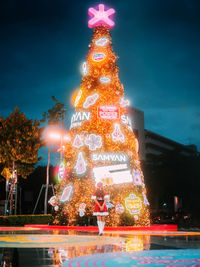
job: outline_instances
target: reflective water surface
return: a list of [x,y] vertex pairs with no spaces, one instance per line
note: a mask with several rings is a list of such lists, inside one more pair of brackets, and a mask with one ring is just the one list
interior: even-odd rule
[[[144,266],[176,266],[175,261],[180,266],[190,266],[193,261],[194,266],[200,266],[200,259],[194,255],[196,253],[200,256],[200,233],[182,232],[167,233],[133,232],[107,232],[101,238],[94,232],[58,231],[34,231],[24,232],[23,231],[0,232],[0,266],[8,267],[17,266],[27,267],[38,266],[97,266]],[[192,251],[189,259],[181,258],[186,253],[182,253],[178,256],[171,252],[183,249],[188,252]],[[132,262],[135,260],[147,259],[151,253],[158,253],[150,257],[152,261],[148,261],[142,265],[138,262]],[[163,251],[169,251],[174,255],[169,259],[164,256],[160,256]],[[185,261],[184,265],[180,265],[181,261]],[[172,263],[164,263],[168,261]],[[194,258],[191,258],[193,254]]]

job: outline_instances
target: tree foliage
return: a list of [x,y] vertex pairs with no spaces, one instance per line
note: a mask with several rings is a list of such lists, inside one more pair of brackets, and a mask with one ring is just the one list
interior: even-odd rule
[[15,167],[19,176],[26,178],[29,174],[33,172],[35,165],[40,161],[41,157],[38,157],[38,150],[44,145],[41,139],[43,129],[39,128],[40,122],[36,120],[32,120],[27,118],[24,113],[21,113],[19,109],[16,107],[9,117],[5,118],[0,117],[0,165],[5,168],[6,167],[12,169],[13,163],[15,163]]
[[48,122],[48,124],[53,124],[57,125],[63,118],[64,120],[65,113],[64,104],[59,102],[58,101],[53,95],[52,98],[52,99],[55,103],[53,107],[46,112],[44,112],[43,117],[41,121],[42,122]]

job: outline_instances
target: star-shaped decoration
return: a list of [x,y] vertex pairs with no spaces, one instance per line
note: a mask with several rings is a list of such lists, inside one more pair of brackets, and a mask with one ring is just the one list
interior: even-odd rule
[[112,8],[105,10],[105,8],[104,4],[99,4],[98,6],[99,10],[97,10],[93,8],[89,8],[88,13],[92,18],[88,21],[88,27],[91,28],[98,26],[103,24],[104,25],[111,29],[112,28],[113,28],[115,24],[109,17],[115,13],[115,10]]

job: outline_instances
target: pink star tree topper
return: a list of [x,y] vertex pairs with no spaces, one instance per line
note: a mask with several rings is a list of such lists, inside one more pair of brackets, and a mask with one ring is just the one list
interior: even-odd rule
[[103,24],[104,25],[111,29],[113,28],[115,24],[114,21],[110,20],[112,19],[108,17],[112,16],[115,12],[116,11],[112,8],[105,10],[105,5],[103,4],[99,4],[98,6],[99,10],[97,10],[93,8],[89,8],[88,13],[92,18],[88,21],[88,27],[91,28],[98,26]]

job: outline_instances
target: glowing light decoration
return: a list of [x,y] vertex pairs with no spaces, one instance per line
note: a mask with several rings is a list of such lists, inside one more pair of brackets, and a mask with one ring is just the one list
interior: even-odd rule
[[87,62],[83,62],[82,67],[82,71],[81,71],[84,76],[88,74],[88,66]]
[[89,112],[76,112],[76,113],[72,115],[70,129],[80,126],[81,126],[82,122],[84,121],[88,121],[90,119],[91,115],[91,113]]
[[135,139],[136,143],[136,151],[138,154],[139,150],[139,144],[138,139]]
[[65,167],[65,163],[63,162],[61,162],[59,166],[58,175],[58,179],[60,182],[63,178],[65,174],[66,168]]
[[89,149],[93,151],[97,149],[102,147],[102,137],[100,135],[90,134],[90,136],[89,134],[85,140],[85,144],[89,146]]
[[56,196],[52,196],[49,200],[48,202],[51,206],[55,207],[57,202],[57,200]]
[[77,106],[82,95],[82,90],[79,90],[79,91],[76,97],[74,104],[75,108]]
[[79,210],[79,216],[82,217],[85,215],[85,211],[86,205],[85,203],[81,203],[79,206],[78,212]]
[[130,194],[126,199],[125,197],[125,206],[127,210],[128,210],[130,214],[135,215],[139,214],[142,207],[142,204],[141,199],[134,194]]
[[124,134],[121,132],[120,125],[116,123],[114,126],[114,131],[112,133],[112,139],[114,142],[118,142],[119,141],[123,143],[125,140]]
[[86,168],[87,164],[85,160],[82,152],[79,152],[78,155],[77,161],[75,167],[76,173],[79,175],[81,175],[85,173],[86,172]]
[[102,106],[98,107],[98,117],[102,119],[106,119],[111,120],[118,119],[120,115],[120,113],[119,108],[118,108],[115,106]]
[[109,161],[114,162],[127,162],[128,160],[128,158],[126,154],[122,153],[93,153],[91,156],[92,161],[99,162]]
[[104,60],[106,56],[104,53],[96,53],[98,54],[93,54],[92,56],[92,60],[96,62],[100,62]]
[[115,212],[119,214],[125,213],[124,212],[124,206],[120,203],[118,202],[116,206],[115,207]]
[[108,38],[104,37],[100,38],[97,40],[95,42],[96,45],[102,47],[106,45],[106,43],[107,45],[109,41]]
[[117,184],[128,183],[133,182],[132,176],[130,170],[127,165],[128,164],[118,164],[114,165],[111,165],[96,167],[93,168],[93,174],[95,179],[95,183],[101,182],[105,184]]
[[130,105],[130,101],[128,99],[126,100],[123,98],[121,98],[120,101],[121,108],[122,106],[123,108]]
[[141,174],[139,170],[133,170],[133,179],[134,185],[138,185],[138,186],[142,185],[142,181]]
[[126,125],[127,125],[128,129],[132,131],[133,131],[132,127],[132,123],[130,118],[126,115],[122,115],[121,118],[122,123]]
[[146,196],[144,192],[142,193],[143,195],[143,202],[145,206],[149,205],[149,203]]
[[74,139],[72,146],[78,149],[84,145],[84,144],[80,135],[78,134],[77,134]]
[[71,185],[69,185],[65,187],[60,198],[61,203],[62,202],[66,202],[69,201],[70,198],[72,194],[73,188],[73,186]]
[[104,4],[99,4],[98,7],[99,9],[97,10],[93,8],[89,8],[88,13],[90,17],[92,17],[88,22],[88,27],[91,28],[98,26],[103,24],[104,25],[111,29],[114,27],[115,23],[111,20],[110,16],[114,15],[115,11],[113,8],[111,8],[105,11],[105,7]]
[[111,80],[109,77],[103,76],[101,77],[100,78],[100,82],[106,84],[110,82]]
[[85,108],[91,107],[90,106],[95,104],[95,103],[99,97],[99,94],[96,93],[92,95],[87,97],[83,105],[84,109]]

